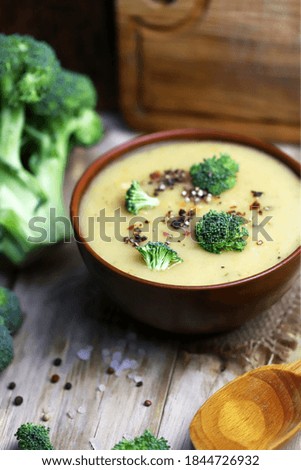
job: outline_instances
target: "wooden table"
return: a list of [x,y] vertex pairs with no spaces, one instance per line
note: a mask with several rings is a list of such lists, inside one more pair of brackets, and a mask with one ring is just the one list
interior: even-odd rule
[[[11,270],[2,266],[0,273],[0,284],[14,288],[20,298],[25,315],[24,324],[14,340],[15,360],[0,376],[0,449],[16,449],[15,433],[20,424],[30,421],[47,425],[51,428],[52,441],[56,449],[109,449],[124,436],[133,437],[141,433],[147,428],[158,435],[166,437],[173,449],[191,449],[188,428],[193,415],[202,403],[215,391],[234,377],[242,373],[241,367],[233,361],[226,364],[214,355],[202,354],[189,354],[182,348],[180,339],[158,332],[111,311],[105,299],[98,298],[97,286],[92,285],[74,242],[46,249],[37,261],[23,270]],[[77,149],[73,152],[66,180],[66,197],[69,201],[74,183],[89,163],[102,152],[134,136],[114,115],[105,115],[106,136],[98,146],[88,151]],[[112,375],[106,372],[113,359],[115,363],[126,358],[131,368]],[[301,449],[301,432],[284,448],[289,449]],[[13,401],[18,394],[24,398],[22,406],[14,406]],[[293,146],[286,146],[286,152],[296,156],[298,149]],[[301,344],[290,359],[301,358]],[[77,354],[83,349],[79,355],[92,353],[89,360],[81,360]],[[52,374],[58,374],[61,379],[56,383],[50,383]],[[62,358],[61,366],[53,366],[53,360],[58,357]],[[6,386],[13,380],[17,387],[11,391]],[[73,385],[70,390],[63,389],[67,381]],[[151,406],[144,406],[145,400],[151,400]],[[95,317],[96,312],[102,312],[100,319]]]

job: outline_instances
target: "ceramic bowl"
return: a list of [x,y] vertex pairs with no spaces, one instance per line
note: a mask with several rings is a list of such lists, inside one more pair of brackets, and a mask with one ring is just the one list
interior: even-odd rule
[[96,159],[80,178],[74,190],[71,205],[71,219],[80,252],[89,270],[98,279],[100,284],[119,305],[124,311],[142,322],[167,331],[186,334],[213,333],[234,329],[257,315],[274,304],[292,287],[300,265],[300,247],[284,259],[269,269],[247,278],[223,284],[206,286],[195,286],[167,285],[142,279],[121,271],[97,255],[80,234],[79,211],[81,199],[94,177],[112,162],[138,149],[151,145],[175,141],[201,141],[208,140],[230,142],[246,145],[267,153],[291,168],[296,174],[300,175],[300,164],[276,147],[249,137],[221,132],[196,129],[181,129],[160,132],[139,137],[113,149]]

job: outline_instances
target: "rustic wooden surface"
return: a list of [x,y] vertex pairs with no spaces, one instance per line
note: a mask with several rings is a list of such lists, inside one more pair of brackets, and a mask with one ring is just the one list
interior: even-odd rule
[[[188,429],[191,419],[201,404],[216,390],[233,378],[242,373],[241,367],[235,362],[224,363],[217,356],[206,354],[189,354],[182,347],[180,338],[157,332],[115,312],[91,280],[74,243],[51,247],[44,251],[41,258],[28,267],[18,271],[0,266],[0,285],[12,286],[20,297],[25,316],[24,323],[14,340],[15,360],[0,376],[0,449],[13,449],[17,447],[14,434],[21,423],[31,421],[40,423],[44,414],[48,415],[49,421],[43,423],[50,427],[52,440],[56,449],[109,449],[124,436],[133,437],[148,428],[155,433],[168,439],[173,449],[191,449]],[[134,136],[115,116],[105,115],[104,119],[106,128],[105,138],[98,146],[88,151],[77,149],[72,156],[66,181],[66,200],[68,201],[75,182],[88,164],[102,152]],[[124,370],[119,376],[106,374],[111,360],[118,358],[135,360],[135,369]],[[88,346],[93,347],[90,359],[85,361],[76,356],[79,350]],[[301,433],[284,447],[290,449],[301,449]],[[14,406],[13,401],[18,394],[25,398],[22,406]],[[286,146],[285,151],[297,157],[298,147]],[[60,381],[54,384],[50,382],[50,377],[55,373],[60,375]],[[292,355],[291,360],[301,358],[301,342],[300,347]],[[63,361],[59,368],[52,364],[55,357],[61,357]],[[16,382],[16,388],[11,392],[6,386],[12,381]],[[64,385],[67,381],[72,383],[72,390],[64,390]],[[144,385],[137,387],[134,379],[139,380],[139,376]],[[148,407],[143,405],[145,400],[152,400],[152,405]]]
[[299,11],[300,5],[298,0],[276,0],[272,2],[240,0],[179,0],[172,2],[149,0],[116,0],[119,62],[120,101],[123,113],[128,123],[133,127],[144,131],[184,127],[210,127],[254,135],[263,139],[297,143],[300,139],[299,126],[299,92],[300,88],[299,59]]

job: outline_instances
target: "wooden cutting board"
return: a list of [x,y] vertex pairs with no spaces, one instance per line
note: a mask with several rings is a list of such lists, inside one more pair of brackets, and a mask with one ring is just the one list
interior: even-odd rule
[[267,140],[293,142],[299,141],[299,17],[299,0],[117,0],[116,7],[118,38],[120,96],[121,109],[126,120],[135,129],[146,131],[180,127],[208,127],[252,135]]

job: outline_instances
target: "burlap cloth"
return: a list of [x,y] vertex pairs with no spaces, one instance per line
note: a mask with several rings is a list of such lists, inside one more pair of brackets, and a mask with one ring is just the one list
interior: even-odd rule
[[300,278],[297,278],[292,289],[283,296],[280,301],[264,312],[241,327],[231,332],[194,341],[190,343],[186,343],[185,347],[191,352],[210,353],[218,354],[222,358],[235,360],[248,369],[260,366],[269,363],[280,363],[288,360],[293,350],[295,350],[300,339],[301,333],[300,286]]

